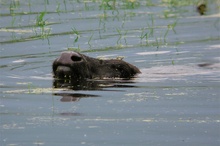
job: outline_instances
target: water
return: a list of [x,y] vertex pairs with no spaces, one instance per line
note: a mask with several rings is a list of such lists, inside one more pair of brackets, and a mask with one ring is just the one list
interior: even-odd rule
[[[196,1],[173,1],[173,3],[166,1],[124,1],[118,2],[110,1],[107,5],[106,1],[84,1],[80,2],[74,1],[39,1],[6,1],[2,0],[0,7],[1,11],[0,28],[1,47],[0,52],[1,56],[0,67],[1,71],[0,82],[1,89],[0,94],[0,137],[1,145],[6,146],[17,145],[21,146],[38,145],[116,145],[165,145],[169,146],[176,145],[205,145],[219,146],[220,142],[220,118],[219,114],[220,108],[219,94],[220,68],[220,51],[219,36],[220,24],[219,3],[214,0],[208,2],[206,15],[201,16],[196,11]],[[53,88],[52,63],[55,58],[59,56],[61,51],[77,50],[91,57],[101,57],[114,58],[118,56],[124,56],[124,60],[139,67],[142,72],[138,77],[128,81],[109,81],[100,88],[92,88],[85,90],[76,90]],[[42,16],[42,20],[36,24],[36,19]]]

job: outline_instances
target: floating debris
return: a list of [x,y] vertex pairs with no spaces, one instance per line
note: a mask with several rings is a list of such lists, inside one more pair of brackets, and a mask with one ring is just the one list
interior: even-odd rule
[[204,15],[207,10],[207,8],[206,4],[202,3],[198,5],[197,8],[197,12],[201,13],[200,14],[200,15]]

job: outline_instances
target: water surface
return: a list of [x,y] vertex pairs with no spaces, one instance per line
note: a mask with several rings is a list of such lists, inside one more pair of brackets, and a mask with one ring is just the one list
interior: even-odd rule
[[[1,71],[0,82],[0,140],[2,145],[8,146],[17,145],[21,146],[40,145],[86,145],[90,146],[97,145],[127,145],[164,145],[170,146],[175,145],[192,146],[197,145],[204,146],[209,145],[216,146],[220,145],[220,118],[219,114],[220,108],[219,92],[220,84],[220,48],[219,37],[220,24],[219,4],[217,0],[212,0],[207,3],[207,10],[205,15],[201,15],[196,11],[197,1],[168,1],[164,0],[146,1],[102,1],[82,1],[68,0],[60,1],[40,0],[36,1],[26,0],[7,1],[3,0],[0,4],[1,13],[0,26],[0,52],[1,56],[0,67]],[[113,58],[123,56],[125,61],[137,66],[143,73],[131,80],[118,80],[96,81],[100,87],[83,89],[53,88],[52,63],[55,58],[59,56],[61,51],[78,51],[92,57]]]

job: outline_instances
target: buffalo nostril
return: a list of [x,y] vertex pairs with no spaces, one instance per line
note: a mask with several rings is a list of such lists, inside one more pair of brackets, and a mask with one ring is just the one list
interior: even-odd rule
[[83,59],[79,56],[74,56],[76,55],[72,56],[71,55],[71,60],[75,62],[80,61]]

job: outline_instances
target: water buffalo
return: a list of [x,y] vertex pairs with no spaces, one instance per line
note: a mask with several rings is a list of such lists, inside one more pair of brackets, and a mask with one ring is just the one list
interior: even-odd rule
[[60,57],[57,58],[53,63],[53,73],[55,78],[62,79],[80,80],[87,79],[94,79],[115,78],[124,78],[128,79],[134,77],[136,74],[141,73],[139,69],[133,65],[130,64],[122,60],[116,59],[110,59],[108,60],[100,59],[89,57],[80,53],[68,51],[69,52],[63,52]]

